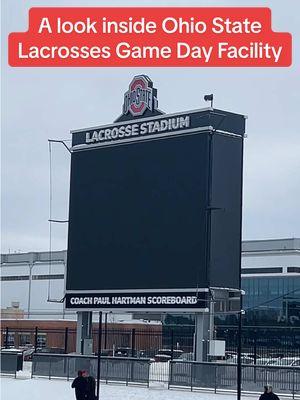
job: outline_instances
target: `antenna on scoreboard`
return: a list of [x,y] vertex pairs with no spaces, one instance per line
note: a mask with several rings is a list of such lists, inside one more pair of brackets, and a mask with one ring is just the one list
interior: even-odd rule
[[67,220],[52,219],[52,205],[53,193],[52,170],[52,143],[60,143],[66,148],[69,153],[72,152],[63,140],[56,140],[48,139],[49,159],[49,220],[48,218],[49,226],[49,258],[48,279],[47,302],[58,303],[63,303],[65,295],[62,299],[51,299],[50,295],[51,293],[51,285],[52,259],[52,223],[66,223],[69,221]]

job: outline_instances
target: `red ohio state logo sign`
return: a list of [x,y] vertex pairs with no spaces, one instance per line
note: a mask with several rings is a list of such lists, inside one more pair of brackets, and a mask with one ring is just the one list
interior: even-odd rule
[[151,112],[157,109],[158,105],[157,97],[157,90],[153,88],[153,83],[149,77],[145,75],[140,75],[134,77],[129,86],[129,89],[124,95],[123,114],[125,115],[129,112],[134,116],[142,116],[148,108]]

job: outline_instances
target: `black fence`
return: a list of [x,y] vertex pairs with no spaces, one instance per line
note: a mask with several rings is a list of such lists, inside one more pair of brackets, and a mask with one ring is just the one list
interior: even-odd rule
[[[161,349],[170,349],[171,359],[175,358],[179,351],[188,355],[193,353],[194,343],[194,326],[164,326],[159,329],[148,328],[118,329],[107,328],[102,330],[102,343],[101,354],[108,356],[119,355],[129,357],[145,357],[154,358]],[[242,353],[251,355],[254,361],[260,358],[277,357],[300,357],[300,328],[287,329],[272,327],[244,327],[242,334]],[[76,351],[76,330],[68,328],[60,329],[42,329],[38,326],[32,329],[2,328],[1,341],[2,348],[26,348],[31,347],[38,351],[50,351],[54,353],[72,353]],[[238,337],[237,327],[216,327],[215,338],[226,341],[226,352],[236,354]],[[98,354],[98,330],[94,328],[92,332],[93,346],[93,353]]]
[[[236,391],[237,383],[237,365],[226,363],[200,362],[177,360],[173,360],[166,362],[156,362],[148,358],[116,357],[107,357],[101,356],[100,369],[100,377],[102,382],[121,382],[127,385],[131,383],[149,386],[150,382],[164,382],[168,384],[168,388],[174,388],[179,387],[191,390],[204,389],[215,391]],[[242,392],[261,392],[265,384],[271,384],[277,393],[290,395],[294,398],[300,398],[300,367],[294,367],[255,365],[242,364]],[[93,376],[97,376],[97,356],[34,353],[32,359],[32,377],[60,378],[69,380],[75,378],[78,370],[87,370]],[[16,377],[16,372],[22,368],[22,353],[3,350],[1,354],[1,373],[13,373]]]
[[[179,387],[191,390],[206,389],[217,391],[236,391],[237,381],[237,366],[223,363],[204,363],[173,360],[164,364],[167,375],[168,388],[174,388]],[[261,392],[266,383],[271,384],[276,393],[291,395],[295,398],[300,398],[300,367],[242,365],[242,392]],[[77,374],[77,370],[88,370],[91,375],[97,376],[97,357],[93,356],[41,354],[34,354],[32,365],[32,377],[39,377],[73,379]],[[158,364],[148,359],[125,357],[127,358],[101,357],[100,368],[100,377],[103,382],[122,382],[126,384],[133,383],[143,384],[147,386],[154,376],[155,368]]]
[[[65,355],[43,354],[37,353],[33,355],[32,364],[32,377],[65,378],[69,380],[75,378],[78,370],[87,370],[91,376],[97,376],[97,356]],[[150,359],[124,358],[120,357],[116,358],[112,357],[101,357],[100,368],[100,378],[107,383],[112,382],[136,383],[149,385],[150,363]]]
[[[186,387],[191,390],[200,389],[211,389],[215,391],[220,390],[236,390],[237,382],[237,366],[233,365],[217,363],[205,363],[177,361],[170,361],[169,387]],[[272,385],[275,393],[290,394],[294,397],[300,397],[300,367],[294,367],[260,366],[256,365],[242,365],[242,390],[245,392],[261,392],[266,383]]]
[[[284,327],[264,326],[260,327],[256,326],[251,326],[247,327],[244,327],[242,331],[242,351],[245,353],[251,353],[256,358],[279,357],[300,357],[300,327]],[[226,351],[237,351],[238,332],[236,326],[218,326],[216,330],[216,337],[219,339],[225,340],[226,344]]]

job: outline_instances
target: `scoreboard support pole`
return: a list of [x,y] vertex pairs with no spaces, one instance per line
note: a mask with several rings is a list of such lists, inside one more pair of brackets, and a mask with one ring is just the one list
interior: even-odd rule
[[210,330],[210,317],[209,313],[197,313],[195,316],[195,347],[194,345],[195,351],[195,361],[202,362],[208,361],[209,346]]
[[93,349],[92,348],[92,312],[88,312],[84,311],[85,312],[77,312],[77,317],[76,340],[76,353],[81,354],[85,354],[87,355],[92,354]]

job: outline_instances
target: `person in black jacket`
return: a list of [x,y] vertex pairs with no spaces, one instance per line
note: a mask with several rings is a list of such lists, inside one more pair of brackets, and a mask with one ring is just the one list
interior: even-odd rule
[[279,398],[273,391],[273,389],[271,385],[268,385],[264,386],[264,393],[260,396],[259,400],[279,400]]
[[83,376],[83,372],[80,370],[78,371],[78,375],[73,381],[71,387],[75,389],[75,395],[77,400],[86,400],[87,398],[87,384],[86,380]]
[[95,390],[96,388],[96,382],[94,377],[89,375],[88,371],[83,371],[83,375],[86,381],[86,386],[87,384],[86,391],[86,400],[95,400],[96,398]]

